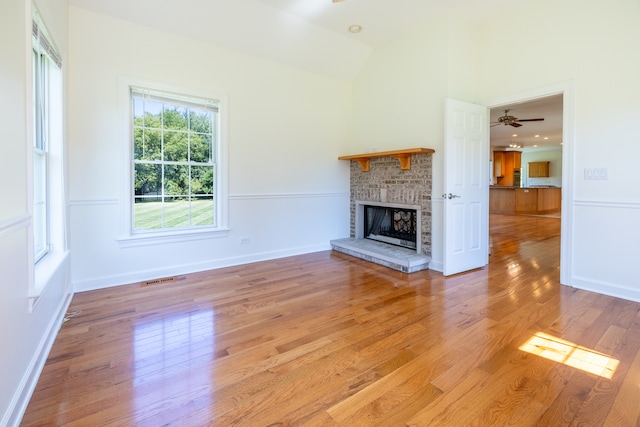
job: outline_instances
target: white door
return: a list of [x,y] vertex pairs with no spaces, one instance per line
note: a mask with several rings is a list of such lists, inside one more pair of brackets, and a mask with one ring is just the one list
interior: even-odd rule
[[445,276],[485,266],[488,262],[489,229],[488,225],[489,165],[489,148],[488,107],[447,99],[445,117],[444,182],[444,261],[443,272]]

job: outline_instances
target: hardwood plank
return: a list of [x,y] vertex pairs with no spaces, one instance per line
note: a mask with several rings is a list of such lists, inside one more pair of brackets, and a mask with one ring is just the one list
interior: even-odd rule
[[[181,276],[173,281],[149,285],[137,283],[74,295],[69,311],[80,313],[62,326],[22,421],[22,425],[134,425],[138,426],[265,425],[325,426],[468,425],[556,426],[567,425],[639,426],[640,304],[559,285],[559,249],[560,221],[556,218],[491,215],[491,255],[488,267],[445,278],[440,273],[429,270],[406,274],[338,253],[328,251]],[[520,350],[521,345],[540,332],[619,360],[619,364],[611,380]]]
[[[620,375],[620,380],[619,391],[616,393],[610,393],[615,400],[614,401],[603,425],[608,427],[627,426],[635,426],[640,425],[640,406],[638,403],[638,390],[640,383],[640,352],[637,351],[633,360],[628,366],[628,370],[625,376]],[[640,323],[640,314],[639,312],[637,318]]]

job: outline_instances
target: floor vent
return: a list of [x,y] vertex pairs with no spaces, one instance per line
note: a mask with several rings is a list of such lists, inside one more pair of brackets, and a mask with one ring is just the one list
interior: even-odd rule
[[149,280],[141,283],[142,286],[146,286],[160,284],[168,282],[171,282],[183,279],[185,277],[183,276],[169,276],[171,277],[167,277]]

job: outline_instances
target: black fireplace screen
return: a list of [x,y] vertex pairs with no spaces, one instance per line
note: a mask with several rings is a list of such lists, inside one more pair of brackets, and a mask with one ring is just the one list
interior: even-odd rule
[[417,212],[413,209],[364,205],[364,234],[365,238],[384,242],[404,247],[416,249]]

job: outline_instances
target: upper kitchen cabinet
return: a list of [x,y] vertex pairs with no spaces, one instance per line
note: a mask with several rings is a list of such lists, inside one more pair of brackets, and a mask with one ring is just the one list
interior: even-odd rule
[[497,179],[496,184],[502,186],[514,186],[514,177],[516,170],[518,174],[521,167],[521,157],[522,153],[519,151],[494,151],[494,174]]
[[505,173],[504,152],[500,151],[494,151],[493,165],[494,169],[494,176],[497,177],[503,177]]
[[549,171],[549,167],[550,163],[549,161],[541,161],[537,162],[528,162],[528,176],[532,178],[537,177],[550,177]]

